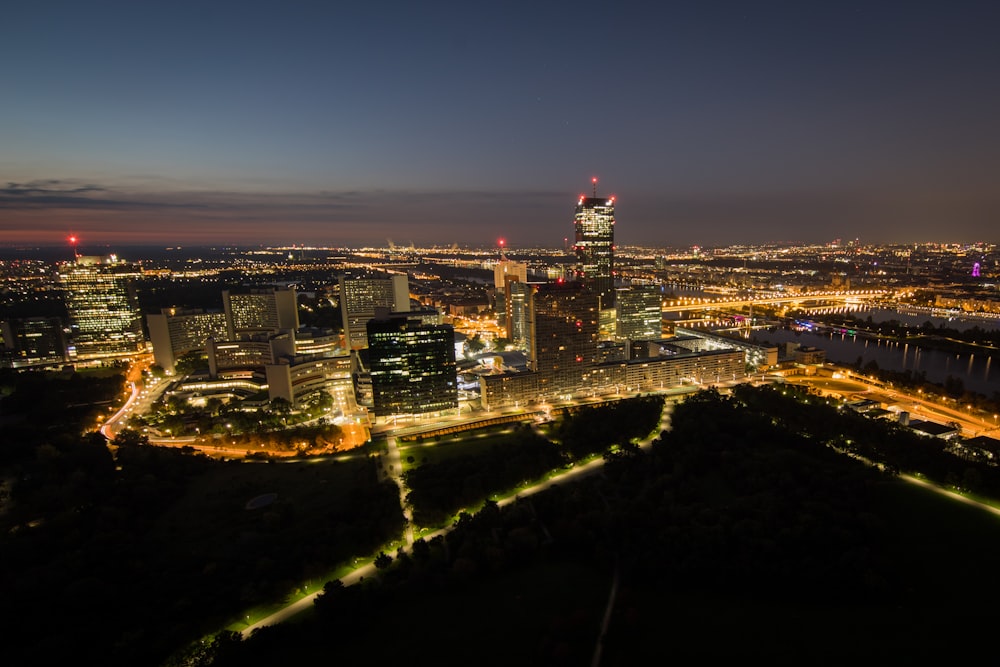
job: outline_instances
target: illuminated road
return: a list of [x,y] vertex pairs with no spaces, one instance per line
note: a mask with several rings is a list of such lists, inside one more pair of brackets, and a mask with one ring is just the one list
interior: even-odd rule
[[995,507],[969,498],[960,494],[941,487],[915,476],[904,474],[900,474],[897,476],[905,481],[924,487],[931,490],[939,494],[954,500],[983,509],[992,513],[992,514],[1000,516],[1000,508]]
[[135,405],[139,398],[140,392],[136,383],[132,380],[130,396],[119,410],[109,417],[107,421],[100,427],[99,432],[106,437],[110,442],[114,437],[114,432],[113,427]]
[[847,304],[893,294],[892,290],[860,290],[856,291],[817,291],[775,296],[765,296],[746,298],[684,298],[674,301],[668,301],[662,307],[662,313],[679,313],[696,310],[717,310],[738,309],[746,307],[765,305],[800,304],[811,301],[838,301]]
[[[979,435],[986,435],[998,430],[998,418],[993,415],[993,422],[984,417],[976,417],[967,409],[953,408],[925,398],[920,392],[916,394],[893,387],[845,367],[833,366],[835,377],[821,375],[803,376],[789,375],[784,378],[787,383],[807,386],[817,390],[823,395],[863,394],[872,399],[908,412],[912,419],[917,418],[938,423],[957,422],[961,428],[963,437],[973,437]],[[843,387],[845,381],[857,384],[859,388],[853,389]]]
[[412,547],[414,540],[412,521],[412,512],[406,501],[407,491],[402,474],[402,464],[400,452],[395,437],[390,435],[386,438],[387,452],[386,468],[380,471],[380,475],[392,480],[397,486],[399,490],[400,506],[403,510],[404,518],[404,539],[407,547]]

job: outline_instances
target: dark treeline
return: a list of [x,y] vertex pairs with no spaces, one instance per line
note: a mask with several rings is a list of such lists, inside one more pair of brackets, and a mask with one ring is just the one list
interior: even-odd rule
[[598,406],[586,406],[570,409],[560,421],[554,435],[561,443],[570,457],[576,459],[602,452],[613,445],[623,445],[637,438],[645,437],[659,424],[664,404],[663,396],[647,396],[613,402]]
[[561,467],[567,462],[558,446],[535,433],[533,429],[526,425],[518,428],[504,443],[495,445],[488,451],[480,455],[450,458],[437,463],[430,463],[408,470],[404,475],[406,485],[410,490],[406,499],[413,511],[413,522],[420,526],[439,526],[463,508],[478,506],[488,496],[540,478],[551,470]]
[[548,473],[589,455],[602,452],[614,445],[624,445],[637,438],[648,436],[659,423],[665,401],[658,395],[611,402],[602,405],[568,409],[559,419],[553,431],[559,445],[538,434],[529,425],[522,425],[504,442],[479,455],[453,458],[411,469],[405,473],[405,482],[410,491],[406,499],[413,510],[413,521],[420,526],[438,526],[461,509],[476,507],[491,495],[508,491],[528,482],[539,480]]
[[[121,376],[61,378],[50,375],[42,386],[29,374],[17,374],[0,406],[5,416],[28,414],[30,420],[6,424],[0,450],[0,471],[4,480],[0,529],[0,590],[7,610],[4,654],[8,663],[18,665],[93,664],[138,666],[161,664],[173,651],[217,630],[254,605],[281,601],[306,579],[321,576],[352,558],[369,554],[400,534],[403,520],[395,485],[378,482],[373,459],[296,465],[218,461],[172,449],[132,443],[124,437],[114,449],[91,426],[92,413],[57,406],[54,399],[73,405],[84,395],[93,402],[121,391]],[[276,492],[275,501],[263,508],[247,508],[250,498]],[[35,395],[37,407],[18,396]]]
[[[603,648],[605,665],[659,664],[662,660],[799,656],[813,664],[842,664],[847,659],[897,656],[901,646],[917,642],[922,656],[952,656],[956,645],[986,647],[991,640],[988,619],[971,612],[954,621],[949,615],[974,589],[977,600],[988,600],[1000,590],[1000,579],[992,562],[1000,541],[994,518],[978,510],[925,496],[877,468],[836,451],[829,441],[856,436],[887,457],[898,456],[910,444],[901,433],[870,427],[819,402],[804,403],[770,388],[745,388],[728,397],[705,390],[676,407],[671,428],[647,452],[628,445],[606,455],[605,475],[554,488],[503,508],[489,502],[477,515],[463,514],[452,532],[384,560],[377,577],[349,587],[330,582],[316,603],[316,613],[296,623],[264,628],[243,642],[234,634],[219,634],[211,648],[190,663],[218,667],[340,661],[351,664],[384,664],[404,649],[409,659],[442,665],[475,664],[589,665],[612,576],[618,581],[618,595]],[[507,620],[519,631],[506,631],[490,610],[504,604],[503,589],[529,595],[521,579],[567,591],[595,585],[605,599],[566,606],[566,594],[535,598]],[[435,609],[434,619],[423,619],[420,610]]]

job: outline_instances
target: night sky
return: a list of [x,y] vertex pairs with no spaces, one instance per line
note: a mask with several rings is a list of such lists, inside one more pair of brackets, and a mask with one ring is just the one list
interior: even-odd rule
[[597,176],[599,194],[617,196],[616,242],[626,245],[680,246],[759,242],[820,242],[858,238],[863,242],[1000,242],[1000,1],[645,2],[135,2],[18,2],[5,5],[0,21],[0,244],[58,244],[74,232],[86,243],[325,245],[490,245],[503,236],[510,247],[559,246],[570,236],[576,200]]

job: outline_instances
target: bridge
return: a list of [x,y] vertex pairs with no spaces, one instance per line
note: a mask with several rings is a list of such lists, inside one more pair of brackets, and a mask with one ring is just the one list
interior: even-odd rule
[[854,304],[880,297],[895,295],[895,291],[888,289],[871,289],[867,290],[821,290],[791,294],[743,297],[735,298],[724,296],[717,298],[682,298],[676,301],[663,302],[662,313],[680,313],[696,310],[720,310],[746,308],[756,305],[805,304],[811,302]]

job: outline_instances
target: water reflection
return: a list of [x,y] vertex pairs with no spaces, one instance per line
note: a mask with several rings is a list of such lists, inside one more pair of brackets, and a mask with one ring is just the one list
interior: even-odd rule
[[949,375],[961,379],[966,389],[990,396],[1000,387],[1000,373],[994,372],[990,357],[984,354],[971,354],[965,355],[914,346],[911,352],[909,344],[901,344],[897,341],[885,341],[837,333],[823,334],[776,329],[755,331],[752,340],[782,345],[788,341],[825,349],[828,361],[852,366],[860,359],[862,366],[874,361],[880,369],[918,373],[924,372],[928,381],[943,384]]

